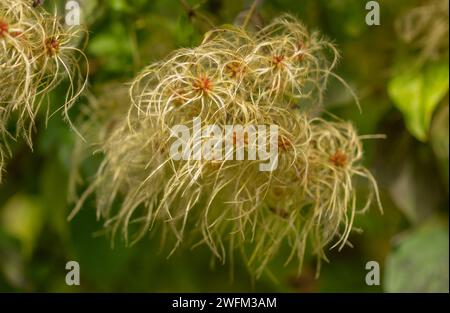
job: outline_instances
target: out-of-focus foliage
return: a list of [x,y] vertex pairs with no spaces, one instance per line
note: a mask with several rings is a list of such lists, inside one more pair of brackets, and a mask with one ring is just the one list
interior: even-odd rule
[[449,275],[448,271],[449,257],[448,251],[449,239],[448,233],[445,226],[435,222],[431,221],[408,234],[401,235],[395,248],[392,254],[388,257],[386,265],[386,276],[385,287],[387,292],[440,292],[447,289],[449,284]]
[[389,93],[398,109],[403,113],[407,128],[413,136],[422,141],[428,140],[428,133],[432,116],[439,103],[448,92],[449,84],[449,66],[448,62],[449,52],[449,2],[445,0],[427,1],[407,10],[398,17],[395,23],[398,37],[406,46],[399,45],[395,72],[388,86]]
[[448,63],[428,64],[422,71],[412,70],[406,70],[394,77],[389,84],[388,89],[391,97],[398,108],[403,114],[407,128],[417,139],[425,141],[428,137],[428,132],[434,111],[448,91],[449,79],[449,67]]
[[[36,117],[36,130],[33,134],[34,152],[22,141],[12,142],[10,148],[14,157],[6,160],[6,171],[0,189],[0,291],[7,291],[269,291],[310,292],[327,291],[448,291],[448,127],[448,45],[439,53],[425,59],[420,49],[405,43],[396,26],[399,20],[415,8],[437,0],[379,1],[381,10],[381,26],[365,25],[365,0],[266,0],[258,7],[252,23],[266,24],[273,18],[285,12],[297,15],[310,29],[318,29],[334,41],[343,54],[337,71],[360,96],[362,114],[357,111],[348,92],[343,91],[339,82],[331,78],[324,103],[329,112],[352,122],[360,134],[385,134],[387,139],[364,141],[364,164],[373,171],[379,185],[384,208],[384,215],[375,210],[355,220],[355,226],[364,229],[362,233],[352,232],[349,239],[354,246],[328,252],[330,263],[323,264],[320,277],[316,280],[314,259],[305,259],[302,275],[297,278],[295,266],[283,267],[283,258],[273,260],[270,265],[271,272],[267,272],[258,280],[252,280],[241,258],[233,259],[233,266],[223,266],[212,259],[207,248],[179,249],[168,259],[168,250],[160,245],[162,237],[156,234],[129,248],[117,239],[113,249],[109,239],[101,234],[102,224],[96,221],[94,199],[88,198],[80,213],[69,223],[66,219],[74,204],[68,201],[69,177],[77,135],[60,119],[54,116],[46,124],[46,111]],[[204,32],[210,29],[210,23],[217,25],[233,23],[251,3],[238,0],[188,0],[183,2],[162,0],[80,0],[82,18],[88,25],[90,39],[86,52],[91,66],[89,95],[107,99],[109,86],[116,86],[117,82],[128,82],[146,65],[163,58],[174,49],[198,45]],[[71,288],[65,284],[65,263],[71,260],[79,261],[81,269],[81,286]],[[373,260],[380,263],[382,273],[381,286],[367,286],[365,282],[365,263]],[[102,157],[94,153],[80,170],[80,177],[93,177]],[[49,103],[52,110],[58,109],[65,93],[67,81],[52,93]],[[70,112],[73,121],[83,120],[88,96],[73,106]],[[65,0],[47,1],[47,7],[51,10],[55,2],[63,13]],[[360,193],[369,192],[363,183],[358,186]]]

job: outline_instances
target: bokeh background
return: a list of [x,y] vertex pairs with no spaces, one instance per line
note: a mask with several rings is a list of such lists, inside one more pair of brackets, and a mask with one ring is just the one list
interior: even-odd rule
[[[364,163],[374,174],[378,181],[384,208],[384,215],[375,208],[356,219],[355,226],[365,231],[351,234],[350,240],[354,247],[328,253],[330,263],[324,263],[319,278],[315,279],[315,259],[311,257],[306,260],[301,277],[297,277],[295,267],[284,267],[281,259],[270,264],[270,272],[255,281],[237,256],[232,269],[214,262],[207,247],[181,248],[168,259],[168,250],[160,249],[158,233],[128,248],[118,239],[111,248],[111,241],[101,234],[102,222],[96,220],[94,201],[90,198],[73,221],[68,222],[67,217],[74,204],[68,201],[68,184],[72,163],[72,153],[77,136],[58,115],[46,122],[45,109],[38,118],[33,153],[22,139],[10,144],[14,156],[7,160],[5,177],[0,187],[0,291],[15,292],[107,292],[184,292],[259,291],[290,292],[449,292],[448,180],[449,176],[448,39],[448,7],[437,16],[432,16],[429,21],[443,20],[447,35],[434,41],[404,40],[395,25],[415,8],[436,4],[442,0],[380,1],[381,26],[368,26],[365,21],[367,0],[265,0],[257,9],[253,23],[263,25],[281,13],[288,12],[300,17],[309,28],[319,30],[334,41],[343,55],[337,71],[356,91],[361,100],[362,114],[358,111],[350,96],[337,81],[330,81],[326,102],[327,111],[354,123],[360,134],[385,134],[387,139],[366,141]],[[89,93],[94,96],[107,92],[111,84],[128,82],[146,65],[165,56],[173,49],[198,45],[203,33],[210,28],[206,19],[216,25],[238,23],[252,1],[228,0],[79,0],[83,21],[89,27],[90,39],[85,51],[91,64]],[[79,262],[81,269],[81,286],[65,285],[66,263],[72,260]],[[378,261],[381,269],[381,285],[367,287],[365,264],[370,261]],[[86,178],[93,177],[100,157],[93,157],[83,163],[81,171]],[[62,85],[50,98],[50,108],[56,110],[60,105],[65,90]],[[413,25],[423,26],[424,38],[430,39],[437,24],[414,20]],[[65,0],[45,1],[50,12],[58,7],[60,13],[64,12]],[[82,98],[71,112],[73,120],[77,119],[87,98]],[[368,192],[361,186],[361,193]]]

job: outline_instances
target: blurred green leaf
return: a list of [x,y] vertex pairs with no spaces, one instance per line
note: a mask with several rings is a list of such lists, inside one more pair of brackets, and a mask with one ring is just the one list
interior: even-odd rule
[[0,288],[2,277],[11,286],[15,288],[23,289],[26,287],[25,268],[24,261],[22,256],[20,250],[19,242],[10,237],[3,233],[3,231],[0,227]]
[[415,68],[410,70],[406,70],[396,75],[388,84],[388,91],[396,106],[402,113],[404,117],[406,125],[411,134],[421,141],[426,141],[428,138],[428,131],[433,113],[437,106],[449,89],[449,73],[448,62],[443,62],[439,63],[432,63],[428,64],[422,69]]
[[92,55],[101,60],[101,65],[102,71],[117,72],[121,72],[130,67],[133,51],[130,37],[125,25],[118,22],[114,22],[109,26],[108,30],[97,34],[91,40],[88,47],[88,52]]
[[0,223],[1,227],[6,234],[21,241],[23,255],[26,257],[30,257],[43,226],[44,222],[44,214],[39,202],[29,196],[22,194],[17,194],[9,199],[0,212]]
[[390,292],[449,292],[449,233],[447,227],[434,220],[432,220],[401,239],[397,247],[387,258],[385,280],[385,291]]
[[128,11],[132,8],[129,5],[126,1],[127,0],[112,0],[110,4],[112,9],[118,11]]

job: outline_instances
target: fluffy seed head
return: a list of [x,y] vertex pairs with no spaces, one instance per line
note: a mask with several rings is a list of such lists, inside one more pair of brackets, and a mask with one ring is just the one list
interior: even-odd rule
[[[310,118],[308,108],[310,104],[320,105],[326,82],[338,58],[337,49],[317,33],[311,33],[297,20],[290,16],[282,16],[255,34],[239,28],[229,27],[211,30],[198,47],[177,50],[163,60],[145,68],[133,82],[129,92],[131,105],[128,115],[120,120],[115,119],[115,126],[99,144],[104,159],[92,184],[81,198],[73,212],[72,216],[81,208],[84,198],[96,191],[98,215],[105,219],[105,226],[114,235],[120,231],[127,241],[136,242],[151,230],[160,227],[166,232],[172,231],[174,249],[181,244],[206,244],[215,256],[224,262],[229,252],[241,251],[250,268],[259,276],[284,244],[292,248],[286,262],[296,259],[300,271],[307,244],[311,242],[311,252],[324,259],[324,249],[332,242],[341,246],[347,241],[356,211],[356,195],[353,176],[368,176],[376,195],[376,184],[366,169],[361,165],[362,147],[359,137],[349,123]],[[260,171],[262,160],[247,158],[243,160],[208,157],[176,160],[170,156],[171,145],[174,141],[172,127],[184,124],[192,135],[185,145],[194,146],[197,133],[203,149],[211,138],[208,126],[217,125],[222,136],[227,125],[239,125],[243,128],[225,137],[234,156],[239,148],[248,153],[256,142],[252,140],[253,125],[278,126],[277,148],[279,165],[272,171]],[[198,131],[192,125],[192,118],[200,118],[202,122]],[[257,134],[270,142],[270,133],[258,130]]]
[[[67,79],[69,83],[66,95],[61,104],[65,118],[70,123],[68,116],[68,111],[85,87],[87,82],[84,74],[88,74],[88,69],[82,70],[81,65],[81,59],[86,59],[85,55],[76,47],[86,34],[82,27],[75,26],[67,27],[61,23],[57,15],[51,15],[42,8],[34,6],[31,1],[23,0],[1,0],[0,5],[0,91],[0,131],[6,132],[6,125],[10,120],[11,115],[15,115],[16,133],[12,137],[23,136],[31,147],[31,135],[36,117],[42,104],[48,95],[63,79]],[[8,133],[4,137],[10,137]]]

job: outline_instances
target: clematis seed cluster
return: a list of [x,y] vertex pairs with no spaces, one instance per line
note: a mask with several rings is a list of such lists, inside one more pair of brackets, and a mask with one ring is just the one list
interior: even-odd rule
[[[162,233],[166,244],[171,244],[172,252],[181,245],[194,246],[207,245],[215,257],[224,262],[239,251],[253,273],[260,276],[275,257],[284,255],[287,263],[296,260],[300,272],[305,253],[315,254],[320,261],[326,259],[325,249],[335,247],[342,248],[348,241],[356,215],[365,211],[375,198],[379,205],[377,185],[372,175],[362,164],[363,157],[362,140],[351,123],[335,119],[330,121],[311,114],[323,109],[323,100],[328,78],[337,76],[332,72],[339,58],[336,48],[318,32],[311,32],[293,16],[283,15],[255,34],[238,27],[226,26],[208,32],[199,46],[175,51],[166,58],[147,67],[132,81],[125,113],[120,120],[114,113],[114,124],[108,123],[107,133],[91,126],[92,134],[102,134],[94,148],[103,153],[103,160],[94,179],[72,212],[72,217],[79,211],[90,194],[95,193],[98,216],[104,219],[104,227],[114,236],[119,232],[127,242],[133,243],[150,233]],[[278,129],[278,167],[272,171],[259,171],[260,160],[173,159],[169,153],[173,138],[171,130],[176,125],[186,125],[192,131],[191,122],[196,116],[203,121],[201,134],[208,125],[241,125],[246,129],[251,125],[276,125]],[[370,192],[359,199],[354,181],[358,177],[366,179]],[[247,151],[250,147],[244,133],[241,143]],[[237,140],[233,140],[234,152],[238,149]],[[202,135],[201,143],[210,139]]]
[[[32,146],[31,135],[35,124],[35,120],[39,110],[49,93],[57,87],[64,78],[69,82],[65,97],[62,102],[61,106],[65,118],[69,121],[67,113],[85,87],[88,69],[82,69],[80,59],[85,57],[82,51],[75,47],[86,37],[86,31],[80,26],[74,26],[68,27],[62,24],[58,16],[50,14],[41,7],[33,5],[33,1],[21,0],[1,0],[0,5],[0,137],[0,151],[8,152],[8,139],[15,139],[19,136],[27,140],[28,144]],[[15,124],[15,134],[9,134],[7,125],[11,123]],[[2,166],[4,154],[0,152]]]

